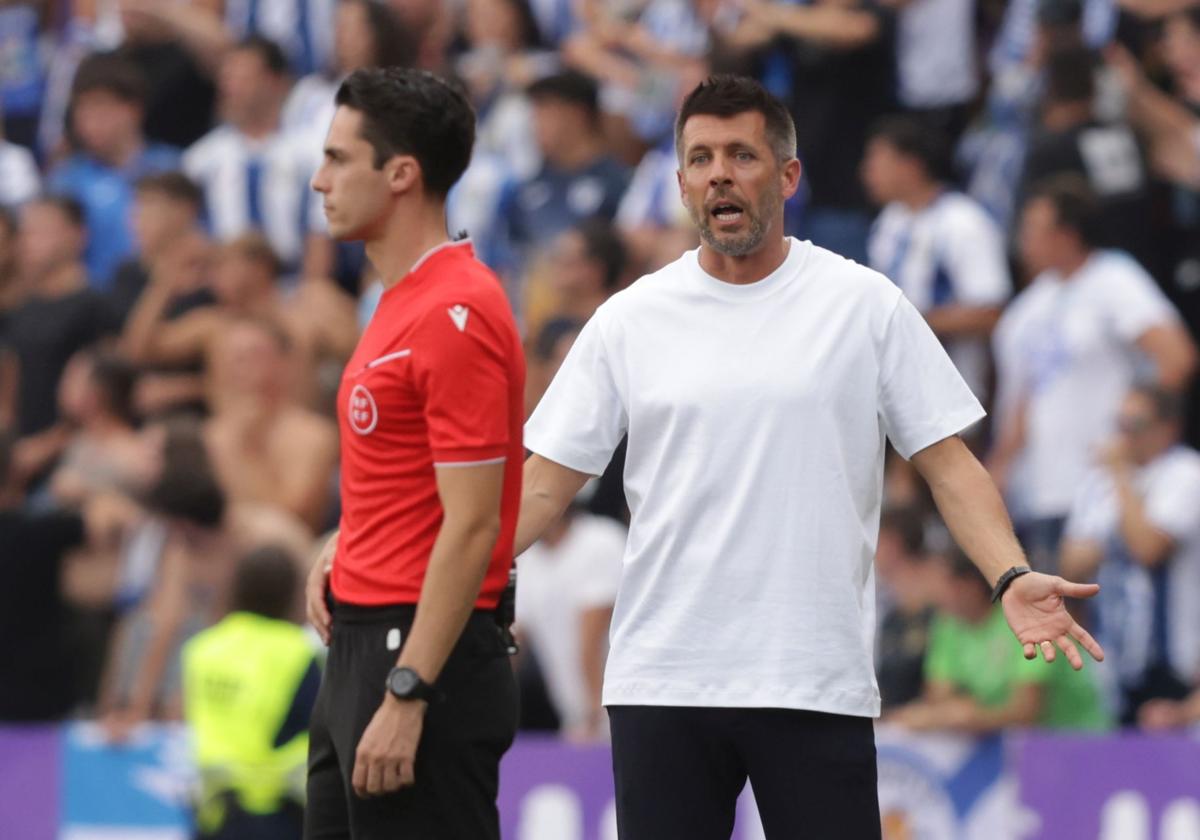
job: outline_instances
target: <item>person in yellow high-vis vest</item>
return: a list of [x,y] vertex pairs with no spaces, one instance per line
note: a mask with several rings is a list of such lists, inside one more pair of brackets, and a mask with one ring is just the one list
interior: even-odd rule
[[314,647],[301,627],[289,619],[296,612],[298,577],[294,559],[282,548],[264,546],[241,559],[234,577],[230,615],[186,643],[183,653],[185,717],[192,730],[201,789],[196,811],[197,836],[209,840],[294,840],[301,837],[309,720],[320,682]]

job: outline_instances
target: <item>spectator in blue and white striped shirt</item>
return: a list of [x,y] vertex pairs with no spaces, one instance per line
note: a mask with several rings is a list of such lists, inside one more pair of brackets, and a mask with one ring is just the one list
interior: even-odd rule
[[220,113],[225,122],[187,150],[183,159],[184,172],[204,189],[209,224],[216,239],[226,241],[257,228],[264,234],[290,274],[299,270],[307,248],[325,242],[320,203],[312,201],[308,185],[313,155],[306,147],[307,133],[292,135],[281,131],[281,110],[290,86],[286,59],[278,45],[254,35],[233,48],[221,63],[218,80]]
[[977,202],[949,186],[950,146],[921,119],[912,115],[885,118],[872,129],[861,171],[869,194],[883,209],[872,228],[868,244],[869,264],[897,284],[944,342],[953,361],[978,398],[987,402],[989,377],[988,339],[1012,290],[1002,233]]

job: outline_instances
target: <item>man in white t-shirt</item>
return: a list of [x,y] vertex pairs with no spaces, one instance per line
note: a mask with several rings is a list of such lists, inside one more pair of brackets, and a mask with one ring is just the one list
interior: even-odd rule
[[997,481],[1007,493],[1026,549],[1037,568],[1054,569],[1062,529],[1075,493],[1090,464],[1093,449],[1110,435],[1120,402],[1141,367],[1151,366],[1154,379],[1169,390],[1184,390],[1195,368],[1196,350],[1174,308],[1144,270],[1125,253],[1095,250],[1096,201],[1079,176],[1061,175],[1033,187],[1022,214],[1019,245],[1027,268],[1038,276],[1007,308],[993,336],[997,375],[997,442],[989,462]]
[[1137,385],[1124,398],[1116,419],[1117,436],[1098,452],[1100,464],[1087,475],[1078,490],[1066,526],[1063,549],[1063,572],[1100,580],[1102,591],[1095,603],[1098,634],[1110,649],[1120,692],[1120,721],[1134,724],[1144,703],[1156,699],[1180,700],[1200,681],[1200,613],[1194,603],[1200,588],[1200,453],[1180,444],[1183,411],[1180,396],[1153,385]]
[[618,827],[622,840],[704,840],[730,837],[737,795],[749,777],[768,838],[880,836],[872,719],[881,706],[872,667],[873,560],[880,510],[885,438],[925,476],[950,530],[1002,596],[1005,612],[1028,656],[1054,657],[1057,643],[1076,667],[1083,667],[1072,637],[1099,658],[1102,650],[1062,609],[1062,596],[1090,596],[1097,589],[1034,573],[1015,576],[1024,559],[992,481],[956,435],[983,417],[983,411],[918,312],[885,277],[822,249],[783,235],[783,204],[800,182],[793,123],[785,107],[751,79],[717,75],[687,96],[676,124],[681,197],[702,237],[701,247],[610,298],[586,325],[525,429],[529,450],[515,551],[525,550],[555,520],[589,476],[602,472],[619,440],[627,433],[626,492],[632,515],[603,688],[612,731]]
[[520,582],[516,605],[517,630],[534,654],[551,701],[558,716],[561,731],[574,740],[588,741],[603,737],[606,727],[600,698],[608,632],[619,583],[626,536],[624,527],[611,519],[588,513],[575,505],[520,557]]
[[989,389],[990,362],[987,341],[1012,290],[1002,232],[975,200],[949,187],[950,154],[948,144],[915,117],[901,116],[882,119],[871,131],[861,172],[869,194],[883,208],[874,225],[867,245],[871,267],[889,277],[925,317],[976,396],[986,403]]

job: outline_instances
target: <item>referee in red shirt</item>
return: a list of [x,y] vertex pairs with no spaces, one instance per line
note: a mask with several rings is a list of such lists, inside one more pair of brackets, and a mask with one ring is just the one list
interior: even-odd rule
[[515,735],[517,692],[495,611],[508,579],[521,484],[524,363],[518,332],[500,282],[474,255],[469,241],[449,241],[445,219],[445,196],[470,162],[475,117],[464,95],[430,73],[392,68],[360,70],[344,80],[313,189],[322,194],[331,235],[340,240],[365,240],[367,255],[387,286],[378,308],[345,370],[337,397],[341,444],[341,523],[308,577],[307,615],[330,647],[328,661],[312,720],[305,838],[399,839],[444,840],[500,838],[496,801],[499,761]]

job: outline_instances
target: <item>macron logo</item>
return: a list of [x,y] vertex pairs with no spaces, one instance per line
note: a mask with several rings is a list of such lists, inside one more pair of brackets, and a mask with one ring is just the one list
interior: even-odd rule
[[459,304],[448,309],[448,314],[455,325],[460,332],[464,332],[469,314],[468,308],[463,305]]

